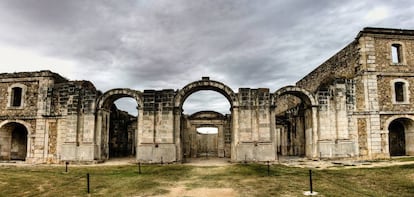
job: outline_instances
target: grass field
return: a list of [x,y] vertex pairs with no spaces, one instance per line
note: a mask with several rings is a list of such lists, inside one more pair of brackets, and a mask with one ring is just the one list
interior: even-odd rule
[[[232,188],[238,196],[303,196],[303,192],[309,190],[309,169],[274,165],[270,166],[270,177],[265,165],[253,164],[244,165],[243,164],[215,167],[199,167],[184,165],[142,165],[142,173],[138,175],[138,167],[133,165],[117,166],[70,166],[67,174],[63,166],[36,166],[32,167],[16,166],[0,166],[0,196],[87,196],[86,173],[90,173],[90,190],[91,196],[140,196],[167,195],[173,187],[184,187],[188,190],[200,188]],[[313,189],[323,196],[414,196],[414,165],[399,166],[376,168],[359,168],[349,169],[341,168],[337,169],[313,170]]]

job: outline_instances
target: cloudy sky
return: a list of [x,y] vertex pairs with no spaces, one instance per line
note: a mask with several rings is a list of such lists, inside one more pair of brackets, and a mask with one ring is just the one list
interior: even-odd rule
[[[85,0],[60,0],[0,0],[0,72],[10,72],[50,70],[72,80],[90,80],[102,91],[120,87],[140,90],[169,88],[178,89],[204,76],[223,82],[237,92],[239,87],[268,87],[272,92],[283,86],[293,84],[353,40],[361,29],[368,26],[410,29],[414,29],[414,2],[407,0],[283,0],[262,0],[258,1],[244,0],[127,0],[123,1]],[[220,111],[228,111],[229,105],[222,96],[213,92],[199,92],[190,96],[185,105],[185,110],[189,112],[197,111],[201,105]]]

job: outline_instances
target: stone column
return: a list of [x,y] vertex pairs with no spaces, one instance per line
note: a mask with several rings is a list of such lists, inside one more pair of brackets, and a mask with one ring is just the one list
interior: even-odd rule
[[306,150],[308,158],[309,157],[314,157],[312,158],[318,157],[318,150],[317,143],[319,138],[318,133],[318,121],[317,116],[318,118],[318,106],[312,106],[312,132],[308,132],[310,133],[309,140],[305,140],[310,143],[307,147],[311,148],[312,152],[309,153],[309,156],[307,151]]
[[183,154],[182,150],[182,146],[183,146],[181,138],[180,139],[181,133],[181,122],[182,108],[180,107],[174,107],[174,113],[173,111],[174,117],[174,142],[176,146],[176,151],[177,161],[182,161]]
[[232,133],[231,152],[231,159],[232,161],[236,161],[237,160],[236,155],[237,157],[237,147],[239,143],[239,107],[237,106],[233,106],[231,110],[232,110]]
[[139,158],[138,155],[138,151],[139,145],[141,141],[140,137],[142,137],[143,129],[143,109],[138,106],[137,107],[138,112],[137,117],[137,128],[135,134],[135,149],[136,147],[135,153],[136,159],[138,162]]

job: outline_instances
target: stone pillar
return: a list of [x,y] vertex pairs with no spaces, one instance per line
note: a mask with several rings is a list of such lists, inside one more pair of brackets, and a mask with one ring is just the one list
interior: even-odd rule
[[232,134],[231,153],[231,160],[234,161],[235,161],[241,158],[237,158],[237,147],[239,144],[239,107],[237,106],[232,106],[232,129]]
[[313,151],[309,152],[309,154],[307,150],[307,156],[310,157],[314,157],[312,158],[318,157],[318,150],[317,143],[319,139],[318,132],[319,134],[318,127],[318,118],[317,120],[318,114],[318,106],[312,106],[312,127],[312,131],[307,133],[310,133],[309,140],[307,140],[307,143],[310,143],[308,147]]
[[217,147],[218,155],[216,156],[220,157],[224,157],[224,132],[223,125],[219,125],[218,127],[217,142]]
[[182,150],[183,143],[181,139],[181,119],[182,111],[183,111],[181,107],[174,107],[173,115],[174,121],[174,141],[176,148],[176,160],[178,161],[182,161],[183,159],[183,148]]
[[137,161],[139,161],[138,153],[139,151],[139,146],[141,142],[141,138],[143,134],[143,111],[142,107],[138,106],[137,107],[137,112],[138,110],[137,119],[137,127],[135,135],[135,156]]

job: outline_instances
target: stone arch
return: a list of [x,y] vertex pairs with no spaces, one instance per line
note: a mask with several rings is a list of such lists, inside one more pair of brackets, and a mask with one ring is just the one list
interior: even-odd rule
[[[388,152],[390,156],[409,155],[414,155],[414,116],[410,115],[396,115],[387,119],[384,123],[383,127],[387,135],[386,139],[388,142]],[[399,150],[397,149],[402,148]]]
[[134,90],[125,88],[118,88],[116,89],[112,89],[106,92],[98,98],[98,100],[97,105],[98,109],[103,109],[101,108],[109,109],[111,104],[116,100],[120,98],[128,97],[132,98],[137,101],[138,108],[143,106],[142,97],[142,93],[139,91]]
[[[182,160],[184,155],[183,148],[183,144],[181,123],[182,108],[183,104],[188,97],[195,92],[202,90],[210,90],[215,91],[223,95],[229,102],[231,106],[231,110],[232,116],[231,120],[232,128],[231,134],[233,140],[237,134],[237,129],[235,125],[238,120],[238,116],[237,109],[239,105],[238,99],[236,95],[232,89],[226,85],[220,82],[208,79],[210,77],[203,77],[201,80],[195,81],[185,86],[180,90],[176,94],[174,100],[174,105],[175,109],[174,118],[175,125],[174,126],[177,151],[177,160]],[[232,159],[235,157],[235,146],[237,139],[231,141],[231,151],[229,151]]]
[[20,120],[6,120],[0,123],[0,145],[2,145],[0,151],[8,154],[5,156],[0,156],[0,160],[11,160],[15,159],[20,160],[25,160],[29,157],[30,151],[30,138],[31,128],[30,124],[24,121]]
[[[318,128],[317,115],[317,103],[314,95],[310,92],[305,89],[295,86],[286,86],[279,89],[273,94],[272,101],[272,106],[275,106],[274,110],[276,111],[276,105],[277,101],[281,96],[286,95],[292,95],[300,98],[305,105],[303,109],[305,115],[302,117],[307,117],[307,119],[303,119],[304,130],[302,134],[304,138],[297,139],[298,145],[293,146],[299,146],[300,151],[297,151],[302,155],[304,150],[304,153],[308,158],[312,158],[317,157],[317,139],[318,141],[317,132]],[[288,146],[292,145],[286,144]]]
[[278,97],[279,97],[283,95],[290,94],[298,97],[304,101],[307,105],[316,106],[317,104],[316,100],[313,94],[308,91],[305,89],[295,86],[286,86],[279,89],[274,93],[273,98],[273,104],[275,104]]
[[238,99],[236,95],[233,90],[229,87],[222,83],[217,81],[211,80],[207,77],[203,77],[203,79],[201,80],[195,81],[185,86],[176,94],[175,99],[174,105],[179,108],[181,109],[183,104],[187,97],[194,93],[195,92],[202,90],[210,90],[218,92],[224,96],[229,101],[231,106],[238,106]]
[[[97,150],[94,152],[98,153],[97,158],[105,160],[110,158],[110,153],[116,153],[118,151],[113,148],[113,152],[111,152],[111,145],[108,143],[112,140],[111,135],[112,134],[110,129],[111,125],[111,107],[114,102],[118,99],[127,97],[132,98],[137,102],[138,115],[136,121],[136,130],[131,134],[132,138],[132,145],[129,141],[129,137],[128,138],[128,143],[123,143],[121,147],[127,147],[128,152],[119,154],[116,155],[132,154],[130,155],[136,154],[136,149],[138,142],[138,131],[142,122],[142,111],[138,109],[143,106],[142,92],[134,90],[125,88],[118,88],[116,89],[112,89],[106,92],[97,99],[96,136],[99,146],[96,147]],[[129,134],[122,136],[130,136]],[[131,149],[128,148],[131,146]]]

